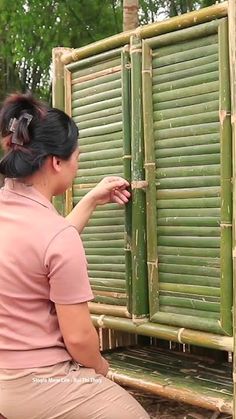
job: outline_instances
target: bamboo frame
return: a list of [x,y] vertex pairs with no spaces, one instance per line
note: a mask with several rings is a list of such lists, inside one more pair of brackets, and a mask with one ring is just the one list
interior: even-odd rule
[[232,154],[231,149],[232,145],[231,119],[230,91],[229,57],[228,50],[228,24],[227,19],[223,19],[220,23],[219,28],[219,57],[220,103],[220,107],[219,114],[221,127],[220,131],[221,143],[221,325],[225,333],[232,335],[232,313],[231,309],[232,305],[232,230],[232,187],[231,183],[232,171]]
[[[123,151],[124,177],[130,184],[131,180],[131,142],[130,119],[131,121],[130,108],[131,105],[130,100],[130,91],[131,87],[130,70],[130,61],[129,46],[126,46],[122,51],[121,57],[122,67],[122,99],[123,121]],[[132,204],[130,201],[125,208],[125,252],[126,274],[126,285],[128,301],[127,306],[129,312],[132,313],[132,256],[131,252],[132,240]]]
[[147,236],[147,256],[148,278],[149,295],[150,317],[159,309],[158,289],[158,269],[157,246],[157,226],[156,221],[157,217],[156,208],[156,185],[155,180],[156,176],[155,151],[154,147],[153,126],[152,88],[152,51],[146,41],[143,41],[142,48],[142,53],[143,57],[142,63],[143,101],[144,136],[145,160],[145,172],[148,185],[146,192],[146,214]]
[[216,19],[227,15],[227,2],[225,2],[220,4],[202,9],[180,16],[172,18],[168,20],[147,25],[138,28],[133,31],[129,31],[115,35],[105,40],[98,41],[87,46],[74,50],[69,54],[64,54],[62,58],[63,62],[66,64],[103,52],[110,50],[108,49],[119,47],[128,43],[131,37],[137,34],[142,38],[147,38],[164,33],[175,31],[176,29],[185,28]]
[[[143,189],[139,188],[134,188],[132,194],[132,298],[132,313],[134,318],[145,318],[148,312],[147,268],[146,263],[146,243],[145,197],[145,193]],[[131,46],[130,50],[131,58],[131,101],[132,105],[131,122],[131,139],[132,159],[131,163],[132,183],[139,181],[144,181],[144,164],[143,153],[144,149],[143,138],[142,94],[142,78],[141,74],[142,48],[140,37],[133,36],[131,39]]]
[[[234,277],[233,286],[233,324],[234,346],[234,351],[236,351],[236,286],[235,282],[236,268],[236,219],[235,215],[236,203],[236,5],[235,0],[229,0],[229,40],[230,62],[231,102],[231,119],[232,131],[233,153],[233,279]],[[233,371],[234,393],[234,401],[233,412],[235,418],[236,416],[236,357],[234,357],[233,364]]]

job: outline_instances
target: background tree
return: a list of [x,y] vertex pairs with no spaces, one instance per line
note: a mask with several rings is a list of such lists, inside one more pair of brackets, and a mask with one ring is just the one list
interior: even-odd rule
[[123,31],[126,31],[134,29],[139,26],[139,19],[138,15],[139,5],[139,0],[123,0]]

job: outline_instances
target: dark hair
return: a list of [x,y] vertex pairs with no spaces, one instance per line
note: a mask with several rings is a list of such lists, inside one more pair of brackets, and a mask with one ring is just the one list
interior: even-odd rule
[[34,98],[30,93],[24,94],[17,93],[9,96],[3,104],[0,114],[0,133],[2,140],[2,147],[6,153],[0,162],[0,172],[7,177],[14,178],[19,178],[29,176],[41,168],[46,158],[51,155],[58,157],[64,160],[68,160],[78,145],[78,128],[72,119],[62,111],[55,108],[51,108]]

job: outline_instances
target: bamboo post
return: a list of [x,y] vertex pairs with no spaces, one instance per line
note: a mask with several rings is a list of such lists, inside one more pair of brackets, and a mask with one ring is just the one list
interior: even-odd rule
[[[71,88],[71,72],[67,69],[65,67],[64,72],[65,93],[65,111],[71,118],[72,114],[72,111],[71,106],[72,106],[72,102],[71,93],[72,95]],[[65,215],[69,214],[72,211],[73,207],[73,190],[72,186],[67,189],[66,193],[65,202]]]
[[[123,128],[123,148],[124,154],[123,158],[124,164],[124,177],[130,184],[131,180],[131,133],[130,120],[131,122],[130,109],[130,63],[129,46],[125,46],[123,50],[121,56],[122,68],[122,106]],[[132,227],[132,202],[130,201],[125,207],[125,254],[126,276],[126,285],[128,300],[128,310],[131,314],[132,310],[132,260],[131,249]]]
[[148,184],[146,192],[146,213],[147,235],[147,263],[148,271],[149,293],[150,315],[151,317],[158,309],[159,304],[158,293],[158,270],[157,247],[157,225],[156,202],[156,192],[155,173],[156,169],[155,160],[155,153],[153,131],[153,116],[152,93],[152,51],[147,42],[143,41],[143,66],[142,70],[143,86],[143,108],[144,130],[145,165],[146,180]]
[[133,302],[132,313],[135,318],[141,318],[146,317],[148,310],[148,290],[147,277],[146,254],[146,237],[145,202],[145,191],[146,183],[144,180],[144,157],[143,131],[142,108],[142,77],[141,73],[142,67],[142,47],[140,38],[134,35],[131,39],[131,97],[132,101],[131,114],[131,139],[132,159],[131,163],[132,181],[132,245],[132,288]]
[[[61,59],[62,55],[72,52],[71,48],[58,47],[53,49],[52,54],[52,65],[53,69],[52,88],[52,106],[61,110],[65,111],[65,102],[64,79],[64,65]],[[61,215],[65,215],[65,194],[53,197],[53,204]]]
[[[236,287],[235,283],[236,265],[236,220],[235,216],[236,200],[236,5],[235,0],[229,0],[229,40],[230,62],[231,96],[231,120],[232,130],[233,152],[233,275],[234,279],[233,284],[233,325],[234,347],[234,353],[236,353]],[[236,419],[236,357],[234,356],[233,372],[234,392],[234,401],[233,414]]]

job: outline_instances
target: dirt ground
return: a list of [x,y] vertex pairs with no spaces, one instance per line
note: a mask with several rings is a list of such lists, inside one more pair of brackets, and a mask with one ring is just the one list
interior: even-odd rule
[[232,416],[227,414],[222,414],[215,412],[203,409],[189,405],[175,402],[158,396],[153,396],[149,394],[145,394],[138,391],[134,390],[127,389],[139,402],[145,409],[149,414],[151,419],[232,419]]

